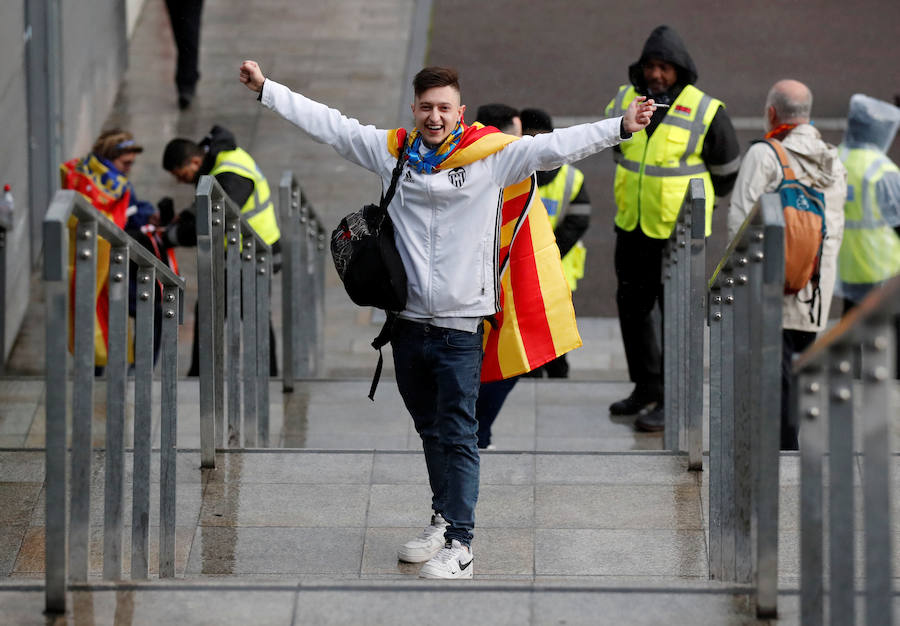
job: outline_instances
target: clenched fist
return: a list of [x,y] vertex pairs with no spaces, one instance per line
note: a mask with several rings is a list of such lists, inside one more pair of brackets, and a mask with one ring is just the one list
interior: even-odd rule
[[251,90],[255,92],[260,92],[265,81],[265,77],[256,62],[251,60],[244,60],[240,67],[239,74],[240,81],[246,85]]

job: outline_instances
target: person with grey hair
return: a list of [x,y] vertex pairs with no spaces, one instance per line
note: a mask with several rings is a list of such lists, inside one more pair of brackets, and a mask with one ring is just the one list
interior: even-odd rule
[[[780,80],[773,85],[767,96],[765,110],[766,138],[780,141],[787,155],[788,162],[800,182],[821,191],[825,198],[825,215],[826,235],[821,252],[818,302],[822,305],[819,316],[812,316],[810,310],[815,288],[810,281],[799,293],[784,296],[782,314],[782,384],[781,449],[798,449],[798,425],[789,414],[790,368],[794,354],[801,352],[814,342],[817,333],[825,328],[835,284],[837,257],[842,241],[844,222],[843,206],[847,191],[847,171],[841,161],[836,147],[823,141],[819,132],[811,123],[812,94],[806,85],[796,80]],[[733,238],[752,209],[762,195],[776,190],[783,177],[781,162],[773,147],[764,142],[755,142],[748,150],[743,159],[732,195],[727,217],[729,237]]]

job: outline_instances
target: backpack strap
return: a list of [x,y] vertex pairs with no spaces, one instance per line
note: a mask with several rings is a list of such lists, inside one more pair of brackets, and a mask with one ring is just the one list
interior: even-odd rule
[[379,202],[380,216],[378,222],[379,228],[387,212],[387,208],[394,195],[396,188],[402,169],[404,158],[406,154],[406,145],[399,147],[397,161],[392,173],[392,178],[387,191],[383,193],[380,203]]
[[373,340],[371,344],[374,349],[378,350],[379,356],[368,396],[370,400],[374,401],[374,395],[379,382],[383,366],[383,358],[382,349],[390,340],[393,325],[398,317],[396,313],[388,311],[386,320],[382,328],[377,337]]
[[778,158],[783,171],[784,180],[796,180],[796,176],[792,168],[790,167],[786,151],[779,140],[772,138],[768,138],[763,141],[771,146]]

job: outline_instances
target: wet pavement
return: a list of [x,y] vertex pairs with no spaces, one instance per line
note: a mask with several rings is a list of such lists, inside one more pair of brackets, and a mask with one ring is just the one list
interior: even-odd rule
[[[326,278],[325,362],[319,380],[300,382],[292,394],[282,394],[280,381],[271,382],[270,447],[219,453],[215,470],[199,469],[199,406],[197,380],[179,380],[175,579],[158,579],[159,453],[154,452],[151,473],[150,581],[101,582],[105,409],[103,380],[95,385],[94,446],[89,583],[71,587],[66,617],[43,617],[44,517],[44,393],[40,375],[44,356],[40,284],[35,282],[29,318],[7,370],[19,374],[0,381],[0,624],[418,624],[452,620],[475,624],[753,624],[750,589],[708,581],[708,474],[686,471],[686,458],[660,451],[661,436],[634,433],[632,419],[608,416],[606,406],[630,392],[616,319],[604,316],[614,296],[608,285],[585,283],[579,324],[586,347],[572,353],[570,382],[520,380],[494,426],[496,451],[484,452],[475,543],[476,579],[467,582],[419,581],[416,566],[397,562],[396,548],[421,530],[428,518],[428,489],[419,442],[392,380],[390,353],[374,404],[365,397],[377,356],[368,344],[379,329],[378,319],[352,305],[329,267]],[[235,77],[241,59],[256,58],[270,76],[364,121],[390,127],[406,122],[402,97],[408,53],[426,46],[410,36],[416,9],[433,5],[425,0],[342,0],[325,4],[259,0],[251,9],[236,0],[205,3],[200,90],[191,110],[178,112],[173,82],[174,52],[162,3],[146,2],[131,43],[129,68],[108,122],[130,128],[146,148],[132,172],[138,195],[151,200],[170,194],[180,207],[190,204],[190,188],[179,186],[158,165],[164,144],[175,135],[199,138],[216,122],[231,128],[273,182],[287,168],[293,169],[327,227],[380,192],[377,178],[349,164],[258,105]],[[798,456],[782,456],[779,578],[781,623],[798,623]],[[194,250],[177,251],[189,288],[179,343],[179,370],[187,370],[196,294]],[[448,51],[447,1],[435,0],[429,61]],[[515,7],[499,2],[477,6],[489,26]],[[125,528],[130,526],[131,455],[126,455]],[[488,51],[467,45],[459,68],[468,74],[472,53],[484,61]],[[605,105],[603,97],[593,104],[564,110],[566,115],[583,115]],[[154,395],[153,442],[159,446],[159,404]],[[610,45],[621,45],[632,32],[610,18],[620,35]],[[132,437],[133,398],[127,401],[126,441]],[[279,284],[273,292],[274,326],[280,326]],[[498,56],[495,65],[508,72],[518,59]],[[457,33],[461,43],[477,31],[474,25]],[[130,567],[130,541],[125,541],[124,568]],[[471,82],[475,95],[485,94],[484,83]],[[609,268],[599,254],[595,275]]]

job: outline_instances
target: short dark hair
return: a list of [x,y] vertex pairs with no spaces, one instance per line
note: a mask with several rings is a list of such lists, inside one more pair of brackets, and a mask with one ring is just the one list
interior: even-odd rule
[[500,103],[493,103],[480,106],[477,111],[476,116],[476,121],[481,123],[486,126],[492,126],[503,132],[509,130],[515,117],[519,117],[518,110],[508,105]]
[[175,169],[183,165],[193,156],[200,156],[204,154],[204,150],[192,140],[181,138],[175,138],[170,141],[164,149],[162,165],[165,170],[171,172]]
[[543,110],[535,108],[522,109],[520,116],[522,124],[523,134],[527,134],[537,132],[552,132],[554,129],[551,116]]
[[460,92],[459,78],[458,73],[455,69],[437,66],[429,66],[419,71],[413,79],[414,92],[417,97],[428,90],[437,87],[451,86]]

